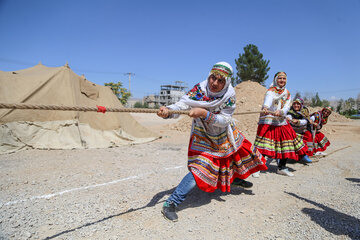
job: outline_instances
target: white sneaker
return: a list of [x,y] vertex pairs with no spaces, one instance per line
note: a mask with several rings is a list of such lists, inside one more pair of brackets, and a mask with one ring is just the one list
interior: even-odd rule
[[260,171],[254,173],[253,172],[252,177],[259,178],[260,176]]
[[278,169],[277,171],[277,175],[278,174],[291,177],[295,175],[294,174],[290,172],[289,171],[286,167],[285,169],[280,169],[282,170]]
[[316,152],[315,155],[318,156],[325,156],[328,154],[324,152]]

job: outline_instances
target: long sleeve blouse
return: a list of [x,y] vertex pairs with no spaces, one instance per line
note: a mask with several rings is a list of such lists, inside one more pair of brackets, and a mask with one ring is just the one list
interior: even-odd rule
[[[193,118],[191,132],[191,144],[192,150],[202,151],[212,156],[219,157],[225,157],[237,151],[242,145],[244,138],[243,136],[236,127],[232,117],[233,111],[234,113],[236,98],[231,98],[219,107],[211,108],[206,108],[208,111],[206,118]],[[181,99],[176,103],[166,107],[172,110],[189,110],[190,106]],[[173,114],[168,117],[171,118],[175,118],[179,116],[177,114]]]
[[290,108],[291,99],[290,92],[286,89],[284,89],[281,93],[274,87],[270,87],[272,88],[269,88],[265,95],[263,106],[263,108],[267,108],[269,111],[274,112],[278,110],[280,111],[281,115],[280,117],[269,114],[265,115],[260,115],[259,124],[267,124],[269,125],[280,126],[288,124],[285,117]]

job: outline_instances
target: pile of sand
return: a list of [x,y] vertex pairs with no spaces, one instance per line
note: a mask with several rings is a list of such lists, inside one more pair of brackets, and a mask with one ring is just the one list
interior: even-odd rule
[[[256,82],[250,81],[245,81],[235,86],[236,98],[236,108],[235,113],[239,113],[253,111],[260,111],[263,103],[265,94],[267,89],[263,86]],[[233,116],[239,129],[247,136],[253,136],[256,134],[258,122],[259,114],[245,114],[243,115],[235,115]],[[185,116],[180,120],[173,124],[169,125],[170,130],[175,130],[183,132],[191,130],[191,123],[192,121],[190,117]],[[329,122],[347,122],[352,120],[345,117],[333,111],[329,118]],[[326,133],[330,133],[335,131],[328,125],[322,130]],[[320,110],[323,108],[319,107],[315,108],[309,107],[310,113],[312,113]]]
[[[344,116],[336,112],[332,112],[330,116],[329,117],[328,121],[331,122],[350,122],[354,120],[347,118]],[[311,113],[312,113],[322,110],[322,107],[308,107],[308,108],[310,112]]]

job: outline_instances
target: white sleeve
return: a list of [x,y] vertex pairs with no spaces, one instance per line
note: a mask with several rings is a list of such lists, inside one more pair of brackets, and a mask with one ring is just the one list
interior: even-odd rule
[[299,125],[302,126],[307,125],[307,120],[306,119],[302,119],[300,120],[299,121]]
[[290,109],[291,97],[285,102],[283,109],[282,107],[282,110],[284,117]]
[[[190,108],[190,106],[186,104],[184,100],[183,99],[182,97],[179,101],[166,107],[171,110],[189,110]],[[168,118],[177,118],[181,115],[177,114],[170,114]]]
[[265,107],[269,109],[272,105],[273,99],[273,95],[271,91],[267,91],[267,93],[265,95],[263,106],[264,109]]
[[220,127],[225,127],[229,125],[231,123],[232,119],[232,115],[235,110],[235,107],[233,107],[231,108],[226,109],[228,108],[223,109],[219,114],[210,113],[210,111],[207,116],[204,120],[205,121],[209,123],[211,123],[215,126]]

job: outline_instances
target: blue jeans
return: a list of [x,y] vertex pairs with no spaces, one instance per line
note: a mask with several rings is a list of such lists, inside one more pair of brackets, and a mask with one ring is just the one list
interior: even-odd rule
[[182,180],[175,190],[171,195],[166,201],[168,203],[172,202],[177,206],[182,202],[183,202],[188,194],[189,193],[195,188],[196,184],[196,182],[191,172],[189,172]]

